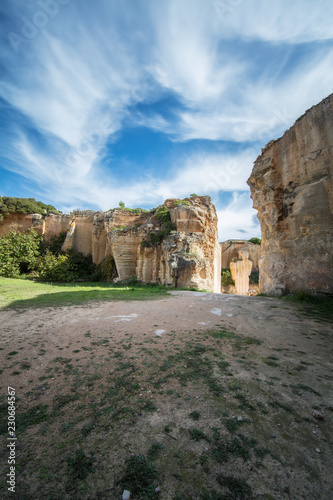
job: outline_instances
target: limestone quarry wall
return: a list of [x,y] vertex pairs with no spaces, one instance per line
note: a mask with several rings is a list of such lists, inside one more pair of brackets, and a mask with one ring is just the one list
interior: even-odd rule
[[259,264],[259,260],[261,253],[261,246],[258,244],[254,244],[246,240],[230,240],[220,243],[221,247],[221,267],[224,269],[230,269],[230,264],[233,259],[238,259],[238,251],[243,250],[247,251],[249,255],[249,260],[253,263],[253,268],[257,268]]
[[217,292],[221,292],[221,266],[220,247],[218,242],[216,210],[209,196],[190,199],[190,205],[177,205],[177,200],[166,200],[165,205],[170,211],[171,221],[175,226],[175,230],[158,244],[152,245],[142,245],[150,233],[162,229],[154,215],[150,215],[139,226],[111,231],[109,237],[111,244],[111,252],[114,257],[120,279],[126,279],[134,275],[145,283],[153,282],[170,285],[177,287],[192,287]]
[[62,232],[67,232],[70,219],[70,216],[61,214],[43,216],[39,214],[29,214],[27,215],[14,212],[3,216],[4,218],[2,222],[0,222],[0,236],[3,236],[10,231],[21,232],[25,232],[32,228],[39,234],[44,236],[45,240],[48,241],[53,235],[57,235]]
[[183,205],[177,200],[167,200],[164,204],[170,211],[171,221],[176,229],[159,242],[152,245],[147,244],[149,233],[155,233],[164,229],[153,212],[134,213],[121,208],[107,212],[79,212],[68,215],[59,214],[46,216],[13,214],[6,216],[0,224],[0,235],[5,235],[10,229],[24,232],[32,227],[47,240],[52,236],[63,232],[67,233],[62,249],[65,251],[73,248],[85,254],[91,254],[94,262],[98,265],[109,253],[114,257],[119,279],[125,279],[135,276],[144,283],[152,282],[171,285],[177,287],[192,287],[217,292],[221,292],[221,252],[218,240],[218,228],[216,211],[209,196],[191,198]]
[[248,181],[254,206],[257,210],[262,232],[262,256],[259,263],[260,273],[260,290],[266,293],[277,293],[305,291],[319,293],[333,293],[333,193],[332,184],[333,162],[333,94],[309,110],[279,139],[268,143],[256,161],[251,175]]

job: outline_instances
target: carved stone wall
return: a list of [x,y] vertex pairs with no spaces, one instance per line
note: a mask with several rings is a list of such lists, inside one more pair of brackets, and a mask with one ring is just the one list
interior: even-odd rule
[[251,175],[248,181],[254,206],[257,210],[262,232],[262,256],[259,263],[260,271],[260,288],[262,292],[275,294],[304,291],[319,293],[333,293],[333,188],[332,184],[333,166],[333,94],[309,110],[279,139],[268,143],[256,161]]
[[235,283],[235,290],[237,295],[249,295],[249,277],[251,273],[253,265],[252,261],[249,260],[249,255],[248,251],[244,250],[238,250],[238,260],[230,263],[230,268],[233,279]]

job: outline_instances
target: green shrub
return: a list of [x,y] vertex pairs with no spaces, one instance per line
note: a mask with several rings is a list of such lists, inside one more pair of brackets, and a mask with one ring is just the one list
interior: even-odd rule
[[249,240],[248,241],[254,244],[259,244],[260,246],[261,242],[261,239],[256,237],[252,238]]
[[73,249],[65,253],[61,252],[61,246],[65,236],[65,232],[59,235],[54,237],[49,244],[45,244],[42,238],[33,229],[25,233],[11,231],[0,239],[0,276],[12,278],[16,278],[23,274],[27,274],[33,272],[39,277],[48,281],[59,281],[68,282],[79,278],[86,279],[96,271],[96,266],[92,261],[91,255],[85,255]]
[[101,280],[103,281],[112,282],[113,280],[117,275],[117,271],[115,263],[115,261],[112,255],[108,255],[108,256],[104,258],[100,265],[101,273]]
[[236,285],[232,277],[230,269],[226,269],[224,268],[222,269],[221,278],[221,282],[222,286]]
[[252,284],[258,284],[259,282],[259,271],[252,271],[249,277],[249,283]]
[[176,200],[175,199],[174,204],[175,207],[180,206],[191,206],[191,203],[187,200]]
[[72,272],[75,276],[75,278],[79,278],[83,279],[87,278],[93,274],[96,270],[96,265],[93,263],[91,254],[86,255],[74,249],[69,249],[66,253],[69,257],[70,267]]
[[145,247],[149,247],[159,243],[174,230],[176,229],[175,225],[171,221],[171,217],[169,209],[165,206],[160,206],[157,210],[155,214],[156,219],[157,219],[161,226],[161,229],[157,231],[148,233],[148,234],[145,240],[141,242],[141,245]]
[[37,270],[38,276],[47,281],[54,281],[69,282],[73,281],[76,277],[71,268],[70,262],[70,258],[68,254],[60,255],[56,255],[52,254],[48,249],[45,255],[39,259]]
[[11,231],[1,238],[0,239],[0,274],[1,276],[14,278],[20,276],[18,275],[32,271],[36,267],[41,248],[42,239],[35,231],[31,230],[27,233],[18,233]]
[[[125,206],[125,204],[122,205],[119,205],[119,207],[123,210],[125,210],[131,213],[137,214],[138,215],[142,213],[146,213],[154,211],[156,209],[148,210],[139,207],[135,208],[129,208]],[[118,209],[118,207],[116,208],[111,208],[106,211],[107,212],[112,212]],[[124,202],[120,202],[118,203],[122,203]]]
[[166,224],[171,223],[171,218],[170,211],[167,207],[163,205],[158,208],[155,214],[155,216],[160,224]]
[[38,262],[37,269],[38,276],[44,280],[49,281],[71,282],[76,279],[87,279],[96,271],[96,267],[92,260],[91,255],[86,256],[76,250],[72,249],[64,254],[54,255],[50,250],[46,250],[45,255],[41,256]]
[[44,244],[45,248],[45,252],[47,248],[48,249],[53,253],[53,254],[58,255],[61,253],[61,249],[64,242],[66,238],[67,233],[66,232],[62,232],[57,235],[52,235],[49,241],[49,242]]

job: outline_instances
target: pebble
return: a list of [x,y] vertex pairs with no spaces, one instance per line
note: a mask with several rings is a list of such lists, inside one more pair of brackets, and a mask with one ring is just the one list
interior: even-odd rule
[[160,491],[160,487],[158,486],[155,490],[154,492],[157,493],[161,492]]
[[270,436],[273,438],[275,438],[276,437],[274,433]]
[[131,496],[131,494],[128,490],[124,490],[122,496],[122,500],[130,500]]
[[316,410],[313,411],[313,416],[318,419],[322,419],[324,418],[323,414],[322,414]]
[[318,448],[316,448],[316,452],[319,453],[322,451]]
[[242,417],[238,417],[237,420],[237,421],[242,422],[243,421]]

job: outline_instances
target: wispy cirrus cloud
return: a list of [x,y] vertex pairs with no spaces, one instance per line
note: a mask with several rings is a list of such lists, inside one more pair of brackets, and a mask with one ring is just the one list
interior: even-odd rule
[[[301,113],[331,92],[333,80],[332,4],[325,0],[296,0],[292,3],[282,0],[269,4],[256,0],[192,0],[155,2],[127,0],[126,4],[113,0],[59,2],[57,15],[50,16],[46,25],[38,29],[35,35],[15,51],[8,38],[8,32],[21,33],[23,18],[32,22],[41,6],[39,2],[5,1],[0,7],[3,20],[3,42],[2,65],[4,69],[0,92],[3,103],[3,120],[8,120],[1,130],[0,142],[3,160],[2,176],[9,169],[35,185],[35,193],[63,209],[82,207],[106,209],[122,200],[128,205],[156,205],[169,196],[185,196],[192,192],[211,194],[217,202],[222,219],[229,221],[225,239],[242,224],[250,231],[257,231],[246,181],[261,146],[287,129]],[[164,138],[166,155],[154,151],[153,135],[119,146],[121,137],[128,131],[148,130]],[[122,171],[128,150],[141,151],[122,175]],[[171,95],[173,104],[166,109],[161,103]],[[155,162],[159,168],[148,169]]]

